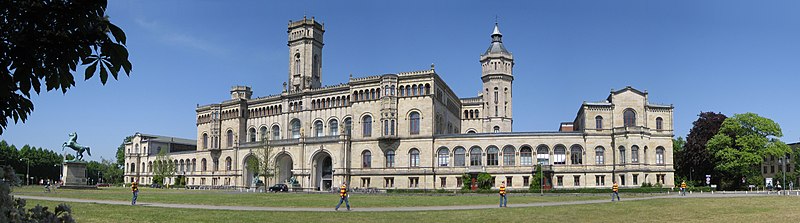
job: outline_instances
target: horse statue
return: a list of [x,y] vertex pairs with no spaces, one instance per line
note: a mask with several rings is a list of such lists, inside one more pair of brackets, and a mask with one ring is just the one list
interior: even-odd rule
[[62,151],[63,151],[65,147],[71,148],[72,149],[76,151],[75,161],[81,161],[83,157],[83,151],[87,152],[87,154],[91,156],[90,147],[81,145],[77,143],[77,137],[78,137],[77,133],[74,132],[69,134],[69,140],[63,143],[62,146]]

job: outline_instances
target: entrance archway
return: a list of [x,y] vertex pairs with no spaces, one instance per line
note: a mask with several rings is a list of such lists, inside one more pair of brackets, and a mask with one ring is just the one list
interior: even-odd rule
[[313,162],[314,172],[314,187],[318,190],[324,191],[330,189],[332,185],[333,175],[332,158],[328,153],[324,152],[320,152],[314,156]]
[[252,155],[248,155],[244,160],[244,165],[243,163],[244,169],[243,177],[244,181],[244,187],[257,187],[256,182],[258,181],[257,170],[259,167],[259,163],[258,159],[254,156]]
[[287,154],[284,153],[277,156],[276,158],[277,182],[280,183],[284,183],[293,176],[292,170],[293,168],[293,161],[291,157]]

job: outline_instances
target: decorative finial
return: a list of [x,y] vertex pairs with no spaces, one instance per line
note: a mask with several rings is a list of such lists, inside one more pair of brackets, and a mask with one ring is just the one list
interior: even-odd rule
[[435,70],[435,65],[433,62],[431,65],[431,69],[432,71]]
[[354,78],[353,77],[352,73],[350,73],[349,76],[350,79]]
[[499,16],[497,14],[495,17],[495,24],[499,24],[498,23]]

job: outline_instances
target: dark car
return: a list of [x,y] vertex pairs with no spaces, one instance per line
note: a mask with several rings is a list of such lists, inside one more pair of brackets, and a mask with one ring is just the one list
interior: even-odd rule
[[270,187],[269,187],[268,191],[273,192],[288,192],[288,186],[285,184],[276,184]]

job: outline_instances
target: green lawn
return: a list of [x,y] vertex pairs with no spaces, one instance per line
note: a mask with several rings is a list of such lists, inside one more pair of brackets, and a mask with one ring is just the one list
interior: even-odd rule
[[[577,222],[796,222],[800,215],[797,209],[800,199],[796,197],[773,197],[719,198],[658,199],[610,203],[543,207],[492,209],[456,211],[386,212],[278,212],[252,211],[228,211],[164,208],[137,206],[70,203],[75,218],[80,222],[446,222],[549,222],[554,221]],[[28,200],[29,209],[36,204],[54,207],[58,202]]]
[[[141,188],[138,201],[143,202],[186,204],[199,204],[237,206],[251,206],[274,207],[280,206],[297,207],[330,207],[338,203],[338,194],[274,193],[243,193],[211,190],[207,191],[164,189]],[[438,196],[416,195],[377,195],[351,194],[350,201],[352,205],[360,207],[395,207],[428,206],[479,205],[497,204],[499,200],[497,194],[482,194],[474,196]],[[104,188],[97,190],[75,190],[61,189],[54,193],[44,193],[40,187],[18,187],[13,189],[12,194],[40,196],[123,201],[130,200],[131,194],[128,188]],[[509,197],[509,203],[528,203],[566,201],[608,199],[608,194],[593,194],[578,196],[565,195],[555,196],[520,196],[512,193]]]

